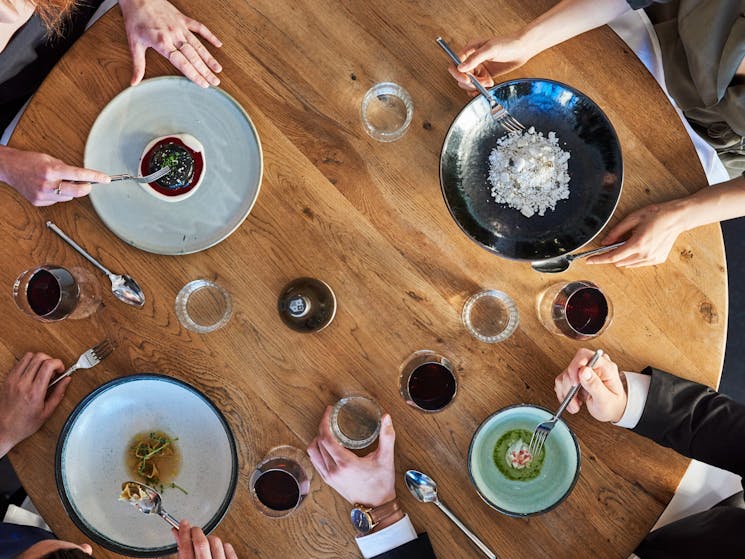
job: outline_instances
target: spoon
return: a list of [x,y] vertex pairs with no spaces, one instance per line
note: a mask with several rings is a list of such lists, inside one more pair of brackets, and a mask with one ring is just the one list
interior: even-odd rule
[[498,559],[496,554],[492,551],[472,532],[439,500],[437,493],[437,486],[434,480],[425,474],[415,470],[408,470],[405,475],[405,482],[408,489],[417,500],[424,503],[435,503],[471,540],[485,555],[491,559]]
[[60,229],[51,221],[47,221],[46,226],[53,231],[107,276],[111,282],[111,289],[116,298],[127,304],[138,307],[142,307],[145,302],[145,297],[143,291],[133,278],[126,274],[122,275],[114,274],[102,265]]
[[[139,498],[126,500],[129,503],[133,505],[136,509],[145,514],[154,514],[158,515],[174,528],[179,529],[179,521],[165,510],[162,506],[162,500],[161,496],[156,490],[151,487],[135,481],[129,481],[122,484],[123,491],[128,485],[136,485],[140,491]],[[125,500],[121,497],[120,500]]]
[[607,252],[615,249],[625,244],[625,240],[614,244],[583,252],[572,254],[567,254],[541,261],[532,262],[531,267],[538,272],[547,273],[559,273],[567,270],[570,266],[573,260],[582,258],[593,255]]

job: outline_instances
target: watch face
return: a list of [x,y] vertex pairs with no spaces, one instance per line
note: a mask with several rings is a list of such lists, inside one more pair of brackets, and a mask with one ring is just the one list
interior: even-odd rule
[[361,509],[357,508],[353,508],[350,515],[352,524],[358,532],[363,534],[367,533],[371,530],[371,526],[372,522],[369,514],[365,511]]

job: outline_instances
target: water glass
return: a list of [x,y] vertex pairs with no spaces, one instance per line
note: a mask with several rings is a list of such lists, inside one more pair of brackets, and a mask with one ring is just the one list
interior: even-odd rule
[[513,299],[507,294],[497,290],[489,289],[474,294],[465,302],[462,312],[462,320],[469,333],[475,338],[486,343],[495,343],[504,341],[512,335],[517,328],[519,319],[517,307]]
[[441,411],[451,404],[457,394],[457,380],[453,363],[447,358],[433,351],[427,350],[421,350],[414,353],[405,360],[401,367],[399,383],[399,390],[406,403],[421,411],[432,413]]
[[382,413],[380,408],[374,400],[366,396],[352,395],[340,399],[333,407],[330,417],[330,426],[332,432],[340,444],[350,449],[362,449],[371,445],[378,438]]
[[175,302],[175,312],[180,323],[189,330],[199,333],[209,333],[226,325],[232,315],[232,299],[228,291],[218,284],[212,281],[204,279],[197,279],[186,284],[177,295]]
[[362,122],[367,133],[376,140],[383,142],[391,142],[400,138],[406,131],[412,121],[413,113],[413,103],[407,91],[399,85],[391,82],[382,82],[374,85],[363,97],[361,108]]
[[589,340],[602,334],[612,321],[613,311],[611,302],[597,285],[589,281],[575,281],[555,284],[546,289],[539,298],[538,303],[539,318],[545,327],[551,332],[564,335],[575,340]]
[[284,445],[273,448],[256,467],[250,476],[249,485],[251,494],[255,505],[260,512],[269,517],[278,518],[287,516],[298,508],[309,493],[313,470],[304,451],[288,445]]
[[44,322],[52,322],[67,319],[81,319],[90,316],[100,306],[101,300],[100,288],[93,274],[81,268],[67,268],[54,264],[44,265],[23,271],[15,281],[13,287],[13,298],[19,309],[29,316]]

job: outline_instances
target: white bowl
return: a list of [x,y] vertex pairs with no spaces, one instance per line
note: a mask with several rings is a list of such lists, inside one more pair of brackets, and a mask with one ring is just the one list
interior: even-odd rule
[[201,172],[195,184],[187,191],[182,194],[176,195],[165,195],[159,192],[148,183],[139,183],[142,188],[149,194],[160,200],[171,203],[178,202],[188,198],[195,193],[203,181],[207,168],[207,164],[203,146],[193,135],[183,133],[171,134],[155,138],[148,143],[144,149],[138,163],[137,171],[142,172],[142,166],[144,158],[154,145],[163,140],[169,138],[175,138],[179,140],[194,152],[201,154],[203,163]]
[[128,444],[137,433],[160,430],[178,438],[177,444],[181,457],[181,468],[174,481],[189,492],[167,487],[162,495],[164,508],[178,519],[185,519],[209,533],[217,526],[226,513],[234,495],[238,476],[238,460],[233,434],[223,415],[205,395],[187,384],[163,375],[139,374],[113,380],[101,386],[82,400],[69,416],[58,439],[55,462],[55,473],[58,492],[71,519],[89,538],[109,550],[132,557],[157,557],[177,552],[169,525],[156,515],[145,515],[126,502],[118,501],[122,483],[132,478],[124,461]]

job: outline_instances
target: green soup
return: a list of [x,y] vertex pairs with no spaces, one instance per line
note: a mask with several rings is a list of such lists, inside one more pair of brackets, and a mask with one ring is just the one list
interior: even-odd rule
[[545,456],[545,445],[538,454],[523,468],[519,468],[513,467],[506,457],[509,449],[512,445],[521,440],[527,445],[530,441],[532,436],[532,432],[524,429],[516,429],[507,432],[498,440],[494,448],[493,455],[493,459],[495,464],[502,474],[510,480],[527,481],[534,479],[539,475],[543,465]]

